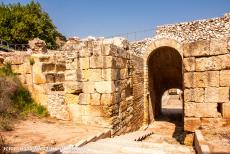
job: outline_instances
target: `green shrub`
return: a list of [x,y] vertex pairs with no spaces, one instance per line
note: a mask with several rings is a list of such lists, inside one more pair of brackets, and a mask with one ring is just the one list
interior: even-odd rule
[[3,130],[12,130],[12,126],[11,124],[14,119],[25,117],[29,114],[32,114],[39,117],[44,117],[48,115],[47,109],[44,107],[38,104],[32,99],[31,95],[27,89],[23,87],[19,80],[18,80],[16,76],[12,71],[11,66],[10,64],[6,64],[4,67],[0,68],[0,129]]

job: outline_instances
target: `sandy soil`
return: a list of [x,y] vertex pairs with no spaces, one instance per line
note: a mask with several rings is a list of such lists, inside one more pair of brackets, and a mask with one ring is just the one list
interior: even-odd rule
[[25,121],[19,121],[15,123],[15,127],[13,131],[3,132],[1,130],[0,134],[4,136],[6,139],[7,143],[9,143],[11,147],[12,146],[16,147],[29,146],[62,146],[70,144],[75,144],[79,141],[87,138],[97,134],[104,131],[106,129],[95,127],[93,127],[81,124],[74,124],[70,122],[66,121],[61,121],[53,119],[40,119],[33,117],[32,117]]

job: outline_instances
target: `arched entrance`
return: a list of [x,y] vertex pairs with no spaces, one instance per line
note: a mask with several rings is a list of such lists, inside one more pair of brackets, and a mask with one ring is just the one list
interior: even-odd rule
[[[147,125],[153,120],[162,115],[162,97],[165,92],[170,89],[177,89],[181,91],[183,96],[183,60],[182,47],[179,43],[174,40],[170,39],[159,39],[153,41],[149,46],[144,56],[145,61],[144,70],[144,89],[145,97],[144,102],[145,112],[144,121]],[[181,102],[182,108],[182,115],[183,113],[183,97],[180,96],[182,103]],[[181,120],[183,122],[183,114]]]
[[149,56],[148,61],[148,66],[149,92],[150,100],[151,104],[149,104],[150,106],[150,112],[152,109],[152,115],[155,119],[156,118],[162,115],[162,97],[165,91],[166,91],[173,88],[182,90],[182,59],[180,53],[175,49],[171,47],[164,46],[154,50]]

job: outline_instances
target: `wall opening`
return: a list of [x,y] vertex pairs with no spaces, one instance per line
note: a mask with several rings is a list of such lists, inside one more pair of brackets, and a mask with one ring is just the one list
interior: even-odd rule
[[[148,67],[150,100],[150,120],[158,119],[165,116],[168,116],[168,114],[165,114],[165,111],[172,111],[172,113],[176,113],[175,116],[179,116],[177,120],[179,120],[183,124],[183,93],[182,70],[182,58],[180,54],[176,49],[170,47],[164,46],[166,47],[161,47],[156,49],[152,52],[148,58]],[[173,104],[175,107],[176,105],[178,109],[177,111],[179,112],[174,112],[177,110],[171,109],[165,109],[165,98],[164,94],[166,95],[167,93],[172,95],[170,99],[174,99],[175,104],[180,104],[179,108],[177,105]],[[174,93],[178,95],[173,96]],[[173,92],[173,90],[175,91],[177,92]],[[169,116],[173,117],[172,115]]]

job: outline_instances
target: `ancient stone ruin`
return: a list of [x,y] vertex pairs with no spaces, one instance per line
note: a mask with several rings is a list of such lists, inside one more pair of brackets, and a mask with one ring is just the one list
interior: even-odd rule
[[223,15],[223,17],[176,24],[157,27],[156,34],[153,38],[142,41],[131,43],[122,38],[102,39],[104,38],[72,39],[65,45],[61,51],[56,51],[50,50],[46,53],[31,54],[19,52],[6,53],[0,57],[4,57],[4,62],[10,62],[14,71],[18,76],[25,87],[27,87],[32,94],[33,98],[39,103],[47,107],[50,115],[59,119],[68,120],[78,123],[84,123],[90,125],[104,127],[112,129],[113,135],[136,130],[142,126],[148,124],[161,114],[161,99],[164,92],[169,89],[175,88],[183,91],[183,110],[184,130],[193,132],[200,127],[223,125],[230,119],[230,14]]

